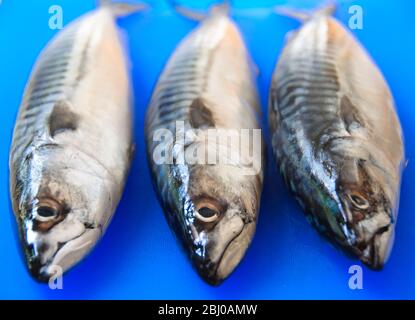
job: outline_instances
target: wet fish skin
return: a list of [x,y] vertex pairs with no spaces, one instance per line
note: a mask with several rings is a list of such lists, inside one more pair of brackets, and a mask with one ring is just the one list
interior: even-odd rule
[[127,64],[114,20],[114,14],[127,13],[128,9],[106,5],[79,18],[57,34],[40,55],[27,85],[16,122],[10,155],[10,190],[14,212],[28,269],[33,277],[40,281],[48,281],[57,270],[56,265],[65,272],[87,255],[104,233],[119,202],[130,165],[132,144],[131,97]]
[[305,211],[308,219],[319,231],[374,269],[381,269],[389,257],[393,242],[398,209],[401,175],[405,158],[402,132],[391,93],[381,73],[367,53],[348,31],[330,15],[331,8],[324,8],[311,15],[290,12],[304,24],[289,38],[278,62],[273,77],[270,93],[269,113],[273,150],[279,169],[287,184]]
[[[247,51],[237,28],[229,18],[220,10],[201,22],[199,26],[184,39],[171,57],[162,74],[154,91],[146,119],[146,136],[149,166],[152,174],[154,185],[168,222],[201,277],[210,284],[217,285],[227,278],[241,260],[254,235],[259,208],[263,177],[262,168],[255,175],[244,175],[244,169],[237,165],[213,164],[179,164],[175,161],[180,157],[174,151],[181,143],[174,137],[174,146],[169,152],[175,160],[174,164],[157,164],[152,156],[160,143],[153,139],[158,129],[165,129],[176,133],[176,121],[183,121],[184,131],[199,129],[198,139],[202,137],[211,129],[248,129],[259,128],[257,120],[259,109],[257,93]],[[191,150],[192,147],[204,145],[207,149],[218,147],[205,144],[201,139],[187,145],[185,150]],[[216,220],[209,222],[201,221],[200,213],[216,215]],[[219,157],[224,157],[224,151],[219,151]],[[258,162],[262,161],[261,155],[257,154]]]

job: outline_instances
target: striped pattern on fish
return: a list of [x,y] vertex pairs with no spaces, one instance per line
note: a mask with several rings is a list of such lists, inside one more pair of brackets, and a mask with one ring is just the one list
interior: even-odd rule
[[[230,274],[242,258],[254,232],[262,186],[262,169],[256,174],[248,177],[242,174],[243,168],[237,165],[181,164],[176,161],[181,157],[180,146],[187,152],[193,147],[204,147],[208,150],[217,150],[219,158],[223,159],[230,150],[227,145],[210,144],[203,140],[209,130],[234,129],[240,138],[240,129],[252,129],[259,128],[258,122],[259,110],[256,88],[249,57],[239,32],[234,24],[222,11],[212,14],[201,22],[199,26],[184,39],[170,58],[157,84],[152,97],[146,119],[146,134],[149,164],[151,169],[155,187],[169,223],[186,250],[200,275],[210,283],[218,284]],[[154,135],[160,128],[175,133],[176,129],[184,134],[197,129],[196,141],[183,144],[173,136],[172,145],[168,152],[174,160],[172,164],[156,164],[153,157],[160,145],[160,141],[154,141]],[[211,222],[201,221],[208,218],[200,218],[201,212],[210,213],[216,220]],[[241,156],[251,148],[248,144],[244,150],[232,150]],[[177,121],[182,121],[183,126],[176,127]],[[261,162],[261,155],[254,156]],[[246,190],[240,189],[242,184]]]
[[127,62],[115,23],[115,16],[135,9],[108,4],[83,16],[67,26],[49,43],[38,58],[25,90],[16,122],[10,154],[10,188],[13,206],[29,270],[35,278],[41,281],[47,281],[57,265],[65,271],[82,259],[94,246],[106,229],[121,197],[130,163],[132,146],[131,97]]
[[381,268],[388,257],[392,243],[399,196],[400,179],[404,155],[401,130],[390,91],[380,72],[364,50],[350,34],[335,19],[331,18],[327,8],[308,16],[303,16],[304,25],[289,38],[278,62],[271,85],[269,115],[271,127],[273,149],[281,174],[314,225],[335,242],[355,254],[370,266],[376,269]]

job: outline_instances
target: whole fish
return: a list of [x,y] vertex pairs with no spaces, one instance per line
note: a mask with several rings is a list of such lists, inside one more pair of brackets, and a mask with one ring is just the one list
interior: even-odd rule
[[132,129],[130,103],[131,97],[128,67],[114,18],[142,8],[118,4],[103,4],[100,8],[79,18],[59,32],[41,53],[27,84],[15,126],[10,157],[10,189],[13,208],[29,271],[38,281],[48,281],[52,275],[69,269],[83,258],[94,246],[103,234],[108,225],[121,197],[131,160],[132,140]]
[[[231,273],[241,260],[254,235],[259,208],[263,176],[262,172],[261,135],[255,135],[258,131],[259,104],[252,66],[242,38],[235,24],[228,18],[225,6],[217,6],[201,21],[199,26],[184,39],[171,57],[161,75],[152,97],[146,119],[146,133],[148,156],[154,184],[167,219],[201,277],[211,284],[219,284]],[[241,142],[244,128],[249,131],[250,142],[242,143],[239,149],[234,144],[219,142],[220,138],[232,136]],[[217,161],[206,161],[205,154],[213,155]],[[199,154],[193,163],[188,155]],[[215,137],[206,140],[210,133]],[[179,138],[181,134],[187,139]]]
[[310,14],[286,10],[285,13],[303,21],[303,26],[289,38],[279,60],[273,77],[270,95],[269,116],[272,134],[272,144],[281,174],[299,202],[306,212],[309,221],[321,232],[373,269],[381,269],[389,256],[393,241],[398,208],[399,194],[404,152],[402,132],[389,88],[381,73],[367,53],[357,41],[340,23],[330,16],[335,6],[329,6]]

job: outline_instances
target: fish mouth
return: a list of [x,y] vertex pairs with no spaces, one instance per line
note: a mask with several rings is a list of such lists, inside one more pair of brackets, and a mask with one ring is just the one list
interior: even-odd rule
[[385,264],[389,258],[394,241],[395,225],[393,217],[394,216],[392,207],[385,210],[380,210],[371,216],[363,219],[354,221],[352,212],[348,210],[346,212],[349,219],[345,240],[338,241],[346,252],[352,254],[360,260],[367,266],[373,270],[382,270]]
[[374,270],[382,270],[390,255],[394,240],[394,229],[392,224],[379,229],[366,245],[366,246],[359,250],[359,248],[357,254],[359,258],[363,263],[369,267]]
[[82,234],[75,238],[64,243],[60,243],[57,248],[52,257],[48,259],[46,263],[42,263],[43,258],[41,254],[34,256],[28,260],[28,268],[30,273],[33,278],[40,282],[48,282],[60,276],[76,264],[86,255],[90,252],[100,237],[102,231],[98,228],[90,228],[85,230]]
[[246,252],[253,237],[255,231],[256,225],[253,221],[244,225],[240,232],[233,237],[227,245],[217,262],[213,262],[208,259],[201,263],[196,263],[197,273],[209,284],[215,286],[220,285],[235,269],[239,264]]

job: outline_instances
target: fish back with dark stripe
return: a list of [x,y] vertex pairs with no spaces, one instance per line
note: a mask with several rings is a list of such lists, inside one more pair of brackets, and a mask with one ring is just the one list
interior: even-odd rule
[[[386,220],[383,215],[354,213],[343,198],[352,189],[366,194],[374,211],[389,207],[389,224],[380,228],[381,232],[393,227],[397,212],[401,171],[404,155],[401,129],[390,91],[382,75],[367,53],[346,29],[324,11],[308,16],[299,30],[291,34],[280,57],[273,77],[270,94],[269,115],[273,148],[279,169],[287,184],[307,214],[309,219],[318,229],[343,246],[357,252],[354,246],[365,247],[373,232],[363,232],[365,223],[372,223],[372,227]],[[373,262],[374,250],[369,254],[367,249],[363,261],[379,267],[381,258]]]
[[[231,20],[223,15],[209,17],[184,39],[170,58],[160,77],[151,99],[149,109],[146,116],[146,133],[149,158],[159,143],[152,140],[154,132],[158,129],[165,129],[175,132],[177,121],[183,121],[186,130],[192,127],[196,129],[200,126],[242,128],[258,128],[259,107],[257,93],[250,63],[250,57],[242,46],[240,55],[245,56],[246,61],[240,65],[241,75],[240,83],[247,86],[248,91],[241,87],[237,87],[235,92],[231,92],[233,98],[237,99],[235,108],[231,104],[227,105],[229,113],[234,113],[236,117],[225,119],[229,123],[222,125],[217,121],[221,118],[220,114],[215,115],[216,110],[204,109],[203,102],[206,97],[214,96],[215,101],[218,105],[226,103],[227,95],[222,95],[226,99],[221,101],[221,93],[213,90],[209,83],[217,77],[221,77],[225,75],[218,75],[216,70],[212,70],[213,62],[222,58],[219,48],[222,44],[223,33],[230,29],[239,37],[239,33]],[[158,172],[154,176],[162,194],[172,197],[168,191],[169,185],[166,177],[170,174],[167,166],[152,166],[153,170]],[[199,116],[205,123],[196,124]],[[240,112],[236,108],[241,108]]]
[[[80,55],[74,50],[85,50],[86,43],[75,48],[75,44],[79,23],[74,23],[64,30],[54,39],[50,43],[41,54],[31,75],[22,100],[18,117],[16,123],[13,140],[12,154],[13,162],[19,158],[31,142],[36,134],[44,128],[55,104],[60,101],[69,100],[71,96],[71,92],[77,83],[82,66],[82,55]],[[77,73],[72,71],[77,69]]]
[[[155,88],[146,117],[146,134],[148,158],[155,188],[169,224],[182,244],[200,275],[210,283],[217,284],[224,280],[234,269],[242,258],[254,234],[259,208],[263,177],[261,152],[262,140],[256,142],[259,146],[259,152],[251,152],[253,148],[253,139],[239,148],[227,145],[228,142],[207,142],[206,138],[210,130],[217,133],[221,130],[233,130],[240,139],[243,128],[253,134],[254,129],[258,129],[259,107],[254,74],[250,59],[241,36],[235,24],[222,12],[215,12],[201,22],[199,26],[182,41],[168,62]],[[179,160],[185,154],[193,153],[195,149],[205,155],[214,150],[217,159],[227,159],[229,151],[241,158],[253,153],[254,161],[259,163],[258,171],[250,175],[244,174],[245,168],[241,161],[232,163],[188,163],[187,159]],[[169,163],[158,163],[160,146],[165,150]],[[171,134],[172,141],[162,138],[159,142],[158,129],[165,130]],[[199,212],[210,213],[210,218],[202,218]],[[179,137],[186,134],[185,142]],[[193,136],[193,141],[186,140],[189,136]]]

